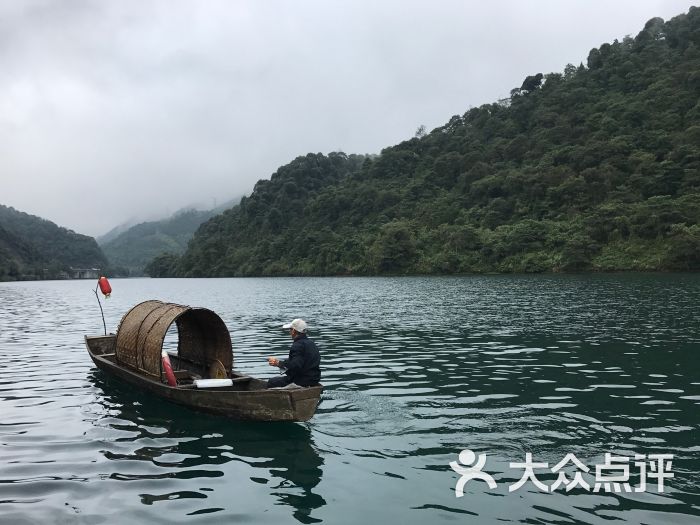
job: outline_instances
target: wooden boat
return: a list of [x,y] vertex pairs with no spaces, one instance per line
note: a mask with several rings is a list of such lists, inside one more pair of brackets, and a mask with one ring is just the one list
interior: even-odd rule
[[[267,389],[266,382],[234,371],[230,335],[223,320],[210,310],[152,300],[138,304],[125,314],[120,323],[116,334],[101,336],[84,336],[89,354],[96,366],[105,372],[159,397],[195,410],[242,420],[289,421],[307,421],[314,415],[323,389],[322,385],[295,388]],[[162,350],[167,331],[174,322],[177,327],[178,339],[176,352],[167,352],[175,377],[171,382],[177,382],[173,387],[168,382]],[[201,388],[205,383],[226,383],[226,386]],[[203,379],[219,379],[219,381],[200,381]]]

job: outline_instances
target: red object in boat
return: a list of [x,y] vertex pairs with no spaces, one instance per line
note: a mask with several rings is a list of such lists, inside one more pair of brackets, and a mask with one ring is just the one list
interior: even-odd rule
[[169,357],[166,351],[162,351],[162,360],[163,368],[165,371],[167,381],[169,386],[173,387],[177,386],[177,381],[174,373],[172,367]]
[[111,294],[112,290],[111,286],[108,280],[105,276],[101,276],[98,281],[99,286],[102,293],[107,297]]

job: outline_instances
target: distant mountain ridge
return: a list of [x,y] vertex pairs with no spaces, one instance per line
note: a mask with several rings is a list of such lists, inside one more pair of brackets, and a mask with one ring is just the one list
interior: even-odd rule
[[99,245],[102,246],[118,237],[121,234],[125,232],[137,224],[146,221],[135,221],[131,220],[117,226],[111,229],[106,233],[102,235],[94,237]]
[[70,268],[95,268],[104,270],[108,265],[106,257],[93,238],[59,226],[52,222],[0,204],[0,280],[47,279],[68,277]]
[[211,210],[198,210],[191,208],[186,208],[179,210],[169,217],[161,220],[143,222],[130,226],[118,226],[103,236],[98,238],[99,243],[117,274],[136,276],[143,275],[143,269],[148,262],[161,253],[180,254],[186,249],[187,244],[196,230],[202,223],[223,210],[237,203],[239,199],[233,199]]

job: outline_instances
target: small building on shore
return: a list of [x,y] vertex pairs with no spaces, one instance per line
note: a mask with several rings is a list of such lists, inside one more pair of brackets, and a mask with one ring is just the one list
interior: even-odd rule
[[70,279],[98,279],[100,275],[100,268],[90,268],[86,269],[82,268],[73,268],[71,267],[68,273]]

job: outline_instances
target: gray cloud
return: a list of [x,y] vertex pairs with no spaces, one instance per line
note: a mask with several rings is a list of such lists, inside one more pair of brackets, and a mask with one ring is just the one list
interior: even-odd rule
[[507,96],[529,73],[559,71],[568,63],[584,62],[590,48],[638,32],[651,16],[668,18],[689,10],[690,1],[503,1],[494,3],[459,1],[205,1],[87,1],[11,0],[0,4],[0,203],[41,216],[79,232],[97,235],[132,217],[150,218],[196,202],[211,204],[251,191],[253,184],[302,153],[341,150],[351,153],[372,153],[412,136],[419,124],[431,129],[475,106]]

